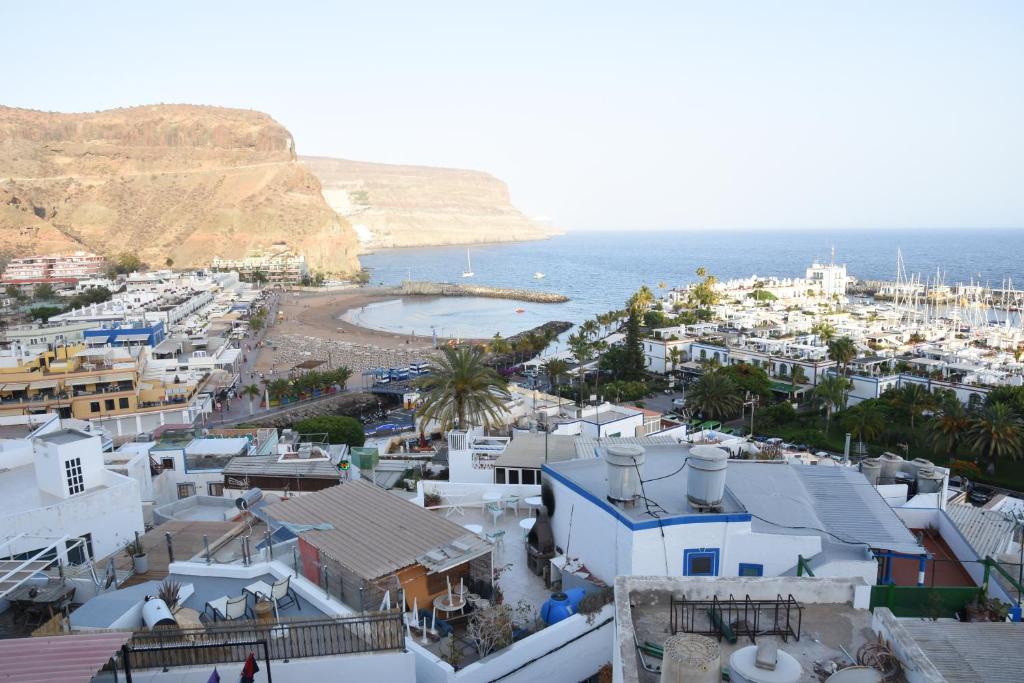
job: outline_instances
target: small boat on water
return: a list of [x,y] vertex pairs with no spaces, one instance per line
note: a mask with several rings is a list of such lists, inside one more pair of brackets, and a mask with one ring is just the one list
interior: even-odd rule
[[462,277],[465,278],[473,277],[474,273],[472,269],[469,249],[467,248],[466,254],[467,258],[467,263],[466,270],[462,273]]
[[525,313],[525,309],[523,308],[516,308],[515,311],[516,314],[520,314]]
[[545,274],[539,271],[534,273],[533,278],[536,279],[543,279],[545,276]]

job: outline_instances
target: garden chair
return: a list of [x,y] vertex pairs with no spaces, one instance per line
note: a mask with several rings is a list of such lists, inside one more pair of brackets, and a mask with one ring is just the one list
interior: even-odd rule
[[207,602],[204,608],[204,615],[208,610],[212,613],[214,620],[232,621],[251,615],[246,595],[243,591],[241,595],[233,597],[224,596]]

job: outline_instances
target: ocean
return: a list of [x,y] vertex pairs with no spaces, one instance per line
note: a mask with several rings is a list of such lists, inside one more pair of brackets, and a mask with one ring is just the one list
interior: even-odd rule
[[[466,247],[460,246],[381,250],[361,257],[362,264],[371,271],[373,284],[397,284],[406,279],[457,282],[552,291],[571,297],[563,304],[520,304],[512,301],[469,298],[413,299],[385,302],[349,314],[349,320],[368,327],[403,333],[429,334],[432,327],[442,336],[481,338],[501,333],[504,337],[550,320],[578,322],[623,305],[629,296],[644,283],[657,293],[659,283],[672,287],[696,281],[695,270],[702,266],[720,279],[751,276],[801,277],[812,261],[829,261],[834,246],[836,263],[846,263],[850,276],[867,280],[893,280],[896,274],[897,250],[901,250],[907,273],[920,273],[922,279],[935,278],[937,269],[946,285],[973,280],[998,287],[1010,277],[1018,288],[1024,288],[1024,230],[917,230],[702,232],[574,232],[543,241],[470,246],[474,278],[461,278],[466,266]],[[534,272],[544,273],[544,279],[533,279]]]

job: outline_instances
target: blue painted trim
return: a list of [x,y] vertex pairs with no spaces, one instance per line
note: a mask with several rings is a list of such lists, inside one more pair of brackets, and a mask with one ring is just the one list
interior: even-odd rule
[[[719,576],[720,548],[691,548],[683,550],[683,576]],[[691,563],[694,558],[704,557],[709,555],[712,560],[712,572],[709,574],[695,574],[691,572]]]
[[[740,562],[738,568],[738,576],[742,577],[745,576],[756,576],[760,577],[763,576],[764,569],[762,564],[748,563],[744,563]],[[744,569],[753,569],[758,572],[755,574],[744,574]]]
[[688,524],[744,522],[750,522],[752,518],[749,513],[719,513],[713,514],[695,513],[662,518],[659,525],[659,520],[655,519],[640,522],[634,521],[624,515],[613,505],[607,501],[600,499],[552,469],[547,465],[543,465],[541,469],[544,476],[552,478],[620,521],[624,526],[633,531]]

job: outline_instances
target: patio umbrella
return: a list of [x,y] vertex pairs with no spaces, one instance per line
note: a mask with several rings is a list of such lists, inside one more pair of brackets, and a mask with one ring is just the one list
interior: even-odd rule
[[254,653],[250,652],[243,666],[239,683],[254,683],[255,674],[260,670],[255,657]]

